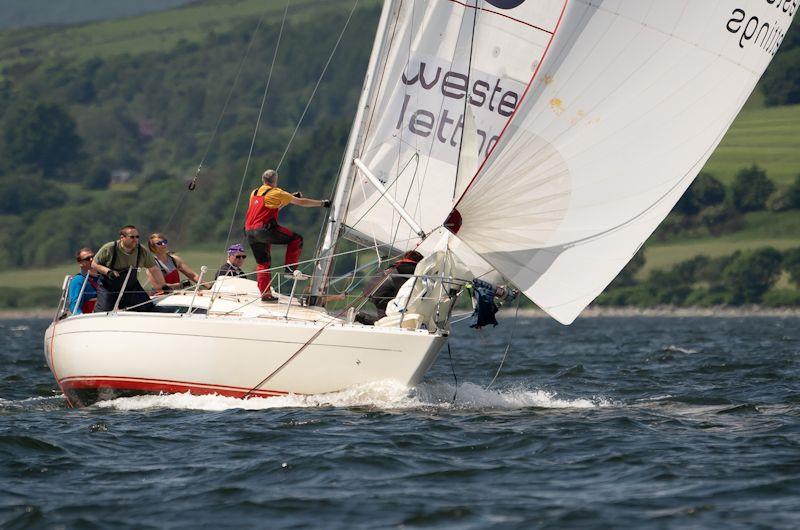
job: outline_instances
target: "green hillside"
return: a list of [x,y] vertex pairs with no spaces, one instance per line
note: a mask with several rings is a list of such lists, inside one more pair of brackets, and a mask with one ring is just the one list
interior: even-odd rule
[[761,107],[746,107],[737,118],[719,146],[707,163],[704,170],[713,174],[726,183],[731,183],[736,172],[742,168],[755,164],[767,170],[769,177],[781,185],[789,185],[800,172],[800,105],[767,108]]
[[134,16],[150,12],[171,8],[195,0],[101,0],[3,0],[0,12],[0,29],[30,27],[49,25],[61,25]]
[[[0,68],[28,62],[32,59],[84,60],[92,58],[106,58],[125,53],[133,55],[149,52],[167,51],[181,41],[193,43],[202,42],[211,33],[223,34],[230,31],[244,21],[256,20],[263,15],[268,24],[279,21],[286,4],[285,0],[208,0],[178,8],[140,16],[55,29],[47,28],[14,30],[0,33]],[[353,3],[345,0],[293,0],[290,10],[290,21],[295,22],[324,16],[331,11],[341,10],[345,4],[349,7]],[[363,3],[375,5],[375,1],[371,0]]]
[[[204,0],[161,12],[93,23],[0,32],[0,288],[49,287],[48,296],[60,285],[64,274],[76,268],[71,256],[79,246],[97,246],[115,237],[116,227],[134,221],[144,232],[165,231],[191,265],[215,268],[224,257],[217,250],[227,238],[238,239],[243,209],[232,219],[269,65],[276,46],[286,0]],[[737,251],[772,246],[782,251],[800,246],[800,216],[792,186],[800,170],[800,38],[795,25],[764,79],[704,169],[718,179],[719,193],[715,200],[671,216],[644,247],[642,267],[630,269],[625,287],[648,281],[654,271],[670,271],[699,254],[721,259]],[[353,5],[353,0],[295,0],[291,1],[265,110],[244,184],[249,188],[260,171],[285,155],[283,184],[313,197],[329,197],[354,112],[380,8],[379,0],[361,0],[294,141],[289,145],[291,135]],[[284,220],[306,236],[305,258],[311,254],[321,221],[320,211],[288,210]],[[752,204],[752,197],[742,198],[740,171],[756,165],[774,185]],[[188,194],[185,184],[207,151],[197,191]],[[211,141],[219,118],[219,134]],[[251,54],[244,56],[253,37]]]

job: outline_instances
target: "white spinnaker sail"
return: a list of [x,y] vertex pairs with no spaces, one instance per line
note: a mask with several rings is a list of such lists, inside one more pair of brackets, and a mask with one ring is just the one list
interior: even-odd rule
[[[393,2],[392,16],[383,41],[375,43],[384,50],[371,77],[377,85],[354,153],[385,185],[390,195],[408,211],[427,234],[440,227],[465,183],[457,187],[456,180],[466,105],[475,127],[466,127],[478,137],[464,142],[477,154],[464,158],[482,160],[513,112],[531,75],[550,40],[564,2],[560,0],[538,0],[525,7],[526,25],[496,13],[502,11],[478,0],[405,0]],[[414,248],[420,239],[363,176],[356,173],[344,223],[363,240],[392,245],[399,249]],[[434,236],[420,250],[435,246]],[[491,8],[493,12],[473,8],[477,4]],[[461,253],[474,254],[465,248]]]
[[[567,325],[608,285],[679,199],[714,150],[772,58],[791,22],[799,2],[760,0],[719,1],[701,0],[568,0],[554,38],[515,115],[456,206],[464,221],[457,235],[554,318]],[[505,15],[517,20],[527,4],[535,2],[514,0],[519,7],[502,10]],[[531,48],[529,62],[539,60],[539,48]]]

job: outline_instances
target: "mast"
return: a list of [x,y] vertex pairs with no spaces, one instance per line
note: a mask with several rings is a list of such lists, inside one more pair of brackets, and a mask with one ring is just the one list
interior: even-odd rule
[[[364,126],[369,116],[370,105],[378,87],[378,79],[375,74],[380,59],[384,56],[387,45],[386,35],[391,15],[397,11],[396,0],[385,0],[376,33],[374,43],[356,113],[338,178],[333,203],[326,224],[325,236],[321,245],[317,252],[317,259],[311,287],[312,300],[325,293],[330,277],[335,247],[344,227],[343,222],[345,218],[353,183],[357,173],[354,161],[357,149],[362,145],[364,137]],[[318,305],[322,305],[320,299],[316,298]]]

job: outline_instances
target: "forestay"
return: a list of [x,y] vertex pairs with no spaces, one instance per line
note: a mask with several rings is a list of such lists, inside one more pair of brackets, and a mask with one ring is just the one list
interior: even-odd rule
[[[477,71],[491,71],[505,91],[526,92],[496,145],[482,146],[489,154],[456,205],[463,221],[456,235],[556,319],[567,325],[605,288],[664,218],[713,152],[778,48],[799,4],[794,0],[570,0],[560,2],[486,0],[480,4],[473,57]],[[416,89],[406,108],[388,113],[404,128],[416,109],[432,107],[423,96],[433,91]],[[486,118],[508,109],[495,101],[495,111],[476,105],[476,122],[494,136],[496,121],[487,126]],[[393,176],[384,159],[375,154],[372,161]],[[474,92],[479,78],[494,83],[489,75],[470,79],[470,89]],[[457,10],[454,2],[439,2],[443,12]],[[416,73],[422,53],[408,65]],[[427,140],[435,147],[441,146],[432,131]],[[432,109],[438,121],[430,129],[441,125],[441,112]],[[433,79],[427,66],[425,79]],[[398,94],[391,101],[405,101]],[[437,171],[426,178],[439,178]],[[544,54],[552,32],[552,43]]]

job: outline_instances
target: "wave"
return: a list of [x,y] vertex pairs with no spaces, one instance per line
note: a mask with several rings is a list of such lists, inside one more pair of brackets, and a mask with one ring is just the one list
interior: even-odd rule
[[48,396],[32,397],[19,400],[7,400],[0,397],[0,412],[37,411],[49,411],[67,408],[67,402],[62,394],[57,396]]
[[699,350],[678,346],[673,344],[668,346],[662,347],[661,351],[667,353],[676,353],[691,354],[695,354],[699,353]]
[[99,408],[132,411],[152,409],[174,409],[216,411],[232,409],[255,410],[333,407],[341,408],[366,407],[390,411],[395,410],[436,409],[462,411],[513,410],[532,408],[559,409],[589,409],[610,406],[609,400],[601,397],[571,399],[559,397],[555,392],[538,389],[517,388],[492,390],[467,382],[457,387],[444,383],[424,383],[412,388],[393,382],[385,381],[365,384],[337,392],[315,395],[290,395],[265,398],[242,399],[217,395],[169,394],[120,398],[95,404]]

